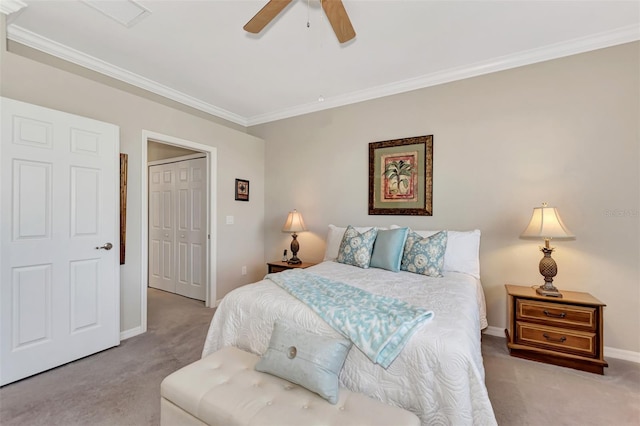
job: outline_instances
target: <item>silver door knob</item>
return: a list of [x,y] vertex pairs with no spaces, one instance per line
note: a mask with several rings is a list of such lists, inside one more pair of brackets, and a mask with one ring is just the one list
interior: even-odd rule
[[96,249],[102,249],[107,250],[107,251],[112,249],[113,248],[113,244],[109,242],[105,244],[106,245],[96,247]]

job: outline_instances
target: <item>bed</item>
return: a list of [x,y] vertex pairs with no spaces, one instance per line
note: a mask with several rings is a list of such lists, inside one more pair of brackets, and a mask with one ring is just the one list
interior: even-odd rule
[[[421,326],[390,366],[386,369],[374,363],[355,347],[351,348],[339,377],[341,386],[416,413],[424,425],[452,424],[459,425],[488,425],[497,424],[484,382],[484,370],[480,344],[481,331],[486,325],[484,296],[479,278],[469,271],[457,272],[450,262],[440,278],[403,271],[395,272],[378,268],[365,269],[331,260],[336,251],[330,228],[325,261],[304,271],[347,284],[375,294],[392,297],[433,311],[433,318]],[[283,319],[321,335],[339,337],[338,333],[308,307],[269,279],[241,287],[229,293],[222,301],[213,317],[203,350],[203,357],[227,346],[233,346],[261,356],[267,349],[275,320]],[[455,238],[450,237],[451,250],[456,249]],[[476,264],[478,244],[471,251],[475,250]],[[450,254],[451,262],[456,254]]]

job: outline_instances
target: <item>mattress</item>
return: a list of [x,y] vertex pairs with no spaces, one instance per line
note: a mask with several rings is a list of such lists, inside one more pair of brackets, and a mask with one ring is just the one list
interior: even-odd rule
[[[392,405],[402,407],[417,414],[423,425],[451,424],[460,425],[492,425],[496,422],[485,384],[480,342],[481,330],[486,324],[484,298],[480,281],[467,274],[447,272],[444,277],[436,278],[405,272],[393,272],[375,268],[363,269],[331,261],[327,261],[307,269],[311,273],[361,288],[373,293],[396,298],[434,311],[434,318],[420,327],[387,370],[372,362],[355,345],[350,351],[340,375],[341,385],[355,392],[359,392]],[[203,349],[203,357],[225,346],[234,346],[261,356],[266,351],[275,319],[285,319],[317,334],[336,337],[340,335],[309,308],[268,279],[238,288],[231,292],[223,299],[212,320]]]

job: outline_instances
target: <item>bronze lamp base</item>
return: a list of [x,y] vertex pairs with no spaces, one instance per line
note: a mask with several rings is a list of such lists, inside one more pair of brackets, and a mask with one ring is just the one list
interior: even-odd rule
[[292,254],[292,258],[287,261],[288,264],[300,264],[303,262],[297,257],[297,253],[299,250],[299,244],[297,240],[297,234],[293,232],[292,237],[292,241],[290,247]]
[[557,274],[557,265],[555,261],[551,256],[553,249],[549,247],[548,239],[546,242],[545,247],[541,247],[541,251],[545,254],[544,255],[539,264],[539,271],[544,277],[545,283],[536,289],[537,293],[544,296],[562,298],[562,294],[558,290],[553,284],[553,279]]

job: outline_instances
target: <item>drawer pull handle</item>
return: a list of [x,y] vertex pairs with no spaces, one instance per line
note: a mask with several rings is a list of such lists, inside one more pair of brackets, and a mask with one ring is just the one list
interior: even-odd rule
[[550,337],[548,334],[544,333],[543,336],[543,337],[549,341],[554,342],[564,343],[566,341],[566,337],[564,336],[563,336],[558,339]]
[[546,310],[543,311],[543,312],[546,316],[554,318],[564,318],[566,315],[565,311],[560,314],[553,314]]

